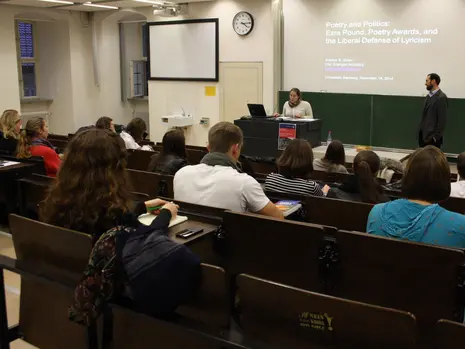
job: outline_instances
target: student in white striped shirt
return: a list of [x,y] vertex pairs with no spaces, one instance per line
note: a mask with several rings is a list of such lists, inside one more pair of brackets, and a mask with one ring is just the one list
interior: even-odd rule
[[265,190],[268,191],[278,192],[301,195],[325,196],[322,189],[316,182],[309,179],[310,175],[313,171],[313,152],[310,144],[307,140],[301,139],[293,139],[287,146],[277,161],[278,173],[272,173],[267,176],[265,183]]

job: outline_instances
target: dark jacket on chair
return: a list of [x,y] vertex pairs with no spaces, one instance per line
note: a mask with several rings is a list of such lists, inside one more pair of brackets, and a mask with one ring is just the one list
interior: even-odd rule
[[421,123],[419,129],[421,133],[423,140],[426,144],[431,144],[433,141],[433,136],[438,141],[443,138],[443,134],[446,124],[446,117],[448,106],[448,99],[446,94],[439,89],[432,97],[428,96],[426,98],[422,115]]
[[3,132],[0,131],[0,152],[1,152],[7,155],[12,155],[16,154],[17,147],[18,143],[18,140],[14,138],[5,138]]
[[152,156],[151,161],[148,167],[148,171],[153,172],[170,175],[174,175],[178,170],[187,165],[187,160],[183,158],[173,155],[167,155],[161,158],[162,154],[157,154]]

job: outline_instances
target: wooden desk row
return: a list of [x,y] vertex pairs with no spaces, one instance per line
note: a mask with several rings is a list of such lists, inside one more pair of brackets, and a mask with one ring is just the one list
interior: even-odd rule
[[[195,300],[178,309],[178,314],[183,317],[176,322],[218,336],[228,327],[230,316],[236,312],[246,336],[246,345],[254,349],[256,341],[280,348],[306,348],[313,344],[319,348],[433,348],[436,339],[435,332],[437,319],[457,320],[462,318],[464,304],[459,275],[465,254],[460,251],[346,232],[314,225],[274,220],[255,215],[223,212],[221,246],[215,249],[219,263],[226,270],[204,264],[202,286]],[[89,236],[16,216],[11,216],[11,229],[18,260],[33,265],[44,276],[50,271],[77,282],[90,252],[91,244]],[[55,287],[30,275],[22,277],[20,325],[17,331],[27,342],[42,348],[57,347],[57,341],[69,348],[82,348],[87,338],[84,329],[67,321],[66,310],[72,300],[72,291]],[[121,329],[122,323],[136,333],[128,336],[126,331],[114,331],[116,348],[123,348],[120,343],[145,343],[155,337],[146,329],[153,326],[154,333],[165,333],[158,337],[168,349],[185,342],[169,331],[157,329],[157,320],[149,321],[145,316],[133,314],[127,309],[116,310],[115,327]],[[441,326],[456,333],[449,341],[460,343],[465,333],[465,327],[443,321]],[[240,312],[231,306],[235,293],[233,289],[237,289],[236,299],[240,300]],[[203,237],[218,238],[218,232],[205,232]],[[201,339],[200,344],[188,347],[209,348]],[[135,321],[139,326],[129,325],[127,321]],[[388,309],[368,304],[375,304],[394,309]]]

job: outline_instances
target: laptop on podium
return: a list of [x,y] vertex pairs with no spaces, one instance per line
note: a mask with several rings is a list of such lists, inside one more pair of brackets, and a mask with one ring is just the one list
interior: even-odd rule
[[250,114],[252,118],[271,118],[274,116],[270,115],[267,115],[266,111],[263,105],[264,104],[247,104],[249,111]]

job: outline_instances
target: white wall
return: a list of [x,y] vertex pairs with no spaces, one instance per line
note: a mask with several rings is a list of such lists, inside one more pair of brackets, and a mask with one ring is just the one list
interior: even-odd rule
[[[0,86],[0,109],[15,108],[28,112],[46,109],[51,112],[50,127],[52,132],[63,134],[74,131],[81,126],[92,123],[99,117],[105,115],[112,117],[116,122],[125,124],[133,117],[147,118],[149,108],[147,101],[135,101],[121,100],[119,21],[145,19],[149,21],[168,19],[155,17],[151,7],[129,11],[109,12],[97,12],[94,16],[94,28],[97,37],[98,85],[94,80],[92,24],[82,20],[79,13],[67,11],[0,5],[0,75],[2,82]],[[218,0],[210,2],[190,3],[188,18],[201,18],[212,17],[220,19],[220,60],[224,62],[263,61],[264,73],[263,101],[267,108],[272,108],[273,98],[273,49],[271,0]],[[196,118],[197,124],[202,116],[210,117],[211,125],[219,121],[219,89],[216,97],[204,97],[204,86],[216,85],[208,83],[169,82],[150,82],[150,139],[160,141],[166,129],[161,123],[160,117],[168,113],[176,113],[183,107]],[[40,97],[53,98],[53,103],[20,104],[17,65],[14,17],[24,11],[39,16],[48,16],[53,22],[38,22],[37,33],[39,57],[38,68],[38,84]],[[232,30],[232,17],[241,10],[252,12],[256,22],[255,30],[247,37],[240,37]],[[127,66],[130,59],[140,59],[141,43],[140,33],[135,25],[125,32],[127,45],[124,65]],[[187,134],[188,143],[206,145],[208,127],[196,124]],[[128,83],[129,76],[122,83]],[[217,87],[221,90],[221,82]]]
[[0,86],[0,111],[7,109],[19,109],[20,107],[19,89],[18,82],[18,72],[15,33],[14,18],[13,11],[5,6],[1,6],[0,10],[0,77],[1,81]]
[[44,110],[48,110],[51,114],[49,118],[49,127],[54,133],[63,134],[70,132],[75,125],[72,119],[73,115],[73,91],[71,81],[71,68],[70,51],[69,26],[67,21],[64,20],[55,22],[36,22],[36,36],[38,44],[38,56],[37,69],[38,73],[37,86],[40,96],[53,99],[53,103],[49,104],[43,103],[26,104],[21,106],[22,112],[31,112]]
[[[211,2],[193,3],[189,4],[187,18],[219,18],[220,62],[263,62],[263,102],[268,109],[273,109],[273,27],[270,0],[218,0]],[[149,82],[149,100],[151,139],[159,142],[168,128],[161,123],[160,117],[165,115],[179,112],[181,107],[188,113],[193,115],[195,125],[188,130],[186,134],[187,144],[203,146],[207,143],[208,126],[199,125],[200,117],[210,117],[210,126],[220,121],[220,113],[219,90],[216,97],[205,97],[204,90],[205,86],[216,86],[221,90],[221,79],[219,84],[190,82],[163,82],[153,81]],[[248,37],[240,37],[233,30],[232,21],[235,14],[240,11],[249,11],[255,18],[255,29]],[[167,20],[162,18],[157,18],[150,14],[151,10],[147,10],[146,14],[149,20]]]

